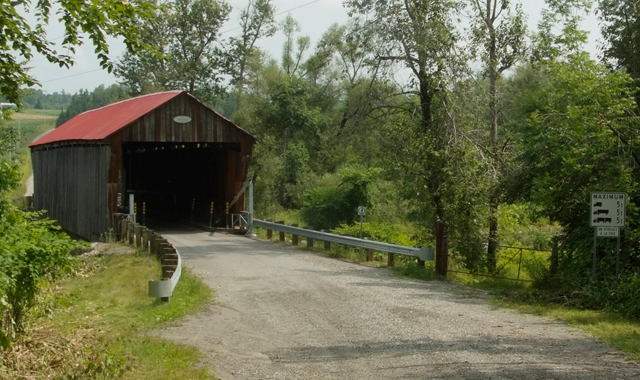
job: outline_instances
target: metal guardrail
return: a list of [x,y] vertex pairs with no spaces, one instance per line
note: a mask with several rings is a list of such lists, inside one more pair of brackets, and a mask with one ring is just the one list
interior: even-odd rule
[[132,221],[128,214],[123,214],[117,213],[113,215],[112,224],[117,238],[124,243],[131,245],[141,250],[155,255],[157,259],[161,262],[162,272],[161,280],[157,281],[152,280],[148,281],[149,297],[158,297],[163,301],[168,302],[173,295],[174,290],[181,276],[182,268],[182,263],[181,256],[177,249],[166,239],[152,230]]
[[148,284],[149,288],[149,297],[165,298],[165,299],[173,296],[174,290],[181,276],[182,264],[181,260],[181,256],[178,250],[174,248],[175,253],[178,259],[175,271],[168,280],[161,280],[159,281],[149,280]]
[[382,252],[397,254],[417,258],[423,261],[435,261],[435,248],[431,247],[424,247],[418,248],[392,244],[357,238],[301,228],[257,219],[253,219],[253,226],[257,227],[309,238],[339,244]]

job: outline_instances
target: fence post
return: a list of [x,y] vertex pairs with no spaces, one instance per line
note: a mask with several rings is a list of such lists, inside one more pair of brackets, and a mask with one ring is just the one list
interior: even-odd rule
[[[330,251],[331,247],[331,242],[325,240],[324,243],[324,249],[328,251]],[[329,233],[328,232],[330,231],[326,230],[321,230],[321,232]]]
[[134,223],[130,221],[129,222],[127,227],[128,237],[128,244],[130,245],[134,245],[134,240],[135,236],[134,229]]
[[[273,230],[269,229],[267,229],[267,238],[268,240],[272,240],[273,234]],[[265,220],[268,222],[271,222],[271,220],[269,219]]]
[[[374,250],[372,249],[366,249],[366,261],[368,262],[373,261],[374,254]],[[370,239],[366,239],[365,237],[365,240],[372,240]]]
[[142,232],[142,249],[145,251],[147,251],[149,246],[149,240],[150,230],[145,227],[143,227]]
[[[283,232],[279,232],[279,241],[281,242],[285,242],[285,233]],[[278,221],[275,223],[279,224],[283,224],[286,222],[282,221]]]
[[[313,249],[312,248],[314,247],[314,242],[313,238],[307,237],[307,248]],[[313,230],[313,227],[307,226],[306,225],[305,229],[308,229]]]
[[387,264],[388,267],[393,267],[394,265],[395,257],[394,253],[388,253],[388,257]]
[[[294,234],[292,234],[292,244],[293,246],[297,246],[298,244],[298,236]],[[290,226],[294,227],[298,227],[298,224],[293,224]]]
[[517,279],[520,280],[520,275],[521,271],[522,261],[523,250],[524,249],[520,248],[520,254],[519,261],[518,272]]
[[149,251],[151,254],[155,254],[156,250],[156,246],[157,234],[153,231],[150,230],[149,239]]
[[140,224],[136,223],[134,226],[135,241],[135,245],[138,249],[139,248],[142,246],[142,227]]
[[127,240],[128,222],[124,217],[121,222],[120,235],[120,241],[124,242],[128,241]]
[[448,239],[446,233],[445,225],[442,221],[438,220],[436,224],[436,256],[435,261],[436,273],[442,276],[446,276],[448,271]]
[[558,255],[559,241],[558,243],[559,237],[557,236],[556,235],[553,239],[553,244],[550,259],[550,277],[552,278],[556,276],[557,275],[559,260]]

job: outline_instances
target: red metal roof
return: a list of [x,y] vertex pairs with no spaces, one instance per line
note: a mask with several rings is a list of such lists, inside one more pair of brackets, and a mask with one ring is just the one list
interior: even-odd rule
[[65,141],[88,140],[102,140],[124,127],[184,92],[184,91],[177,90],[151,94],[125,100],[79,114],[40,139],[30,144],[30,147],[56,142]]

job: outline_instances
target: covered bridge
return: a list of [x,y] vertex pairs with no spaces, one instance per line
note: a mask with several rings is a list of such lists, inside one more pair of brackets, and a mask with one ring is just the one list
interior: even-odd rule
[[[96,240],[109,229],[112,213],[129,212],[126,201],[131,193],[135,195],[138,216],[145,212],[146,216],[186,221],[208,226],[213,202],[213,225],[222,226],[226,224],[226,206],[239,192],[245,183],[255,138],[184,91],[169,91],[132,98],[80,114],[30,145],[34,177],[34,207],[38,210],[48,210],[47,216],[58,221],[65,230],[89,240]],[[239,212],[243,203],[241,198],[229,211]]]

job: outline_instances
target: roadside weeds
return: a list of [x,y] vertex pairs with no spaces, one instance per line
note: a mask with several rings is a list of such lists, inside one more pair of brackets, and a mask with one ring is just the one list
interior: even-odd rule
[[208,369],[198,366],[201,356],[197,349],[176,344],[160,338],[147,335],[147,331],[160,327],[185,315],[199,312],[212,297],[211,290],[185,269],[170,303],[164,303],[148,296],[147,280],[157,278],[160,272],[159,263],[149,255],[137,253],[127,253],[81,258],[76,274],[52,285],[41,295],[37,306],[30,317],[24,333],[9,350],[0,352],[0,379],[149,379],[178,378],[200,380],[216,379]]

